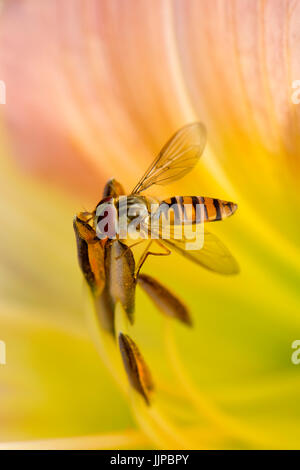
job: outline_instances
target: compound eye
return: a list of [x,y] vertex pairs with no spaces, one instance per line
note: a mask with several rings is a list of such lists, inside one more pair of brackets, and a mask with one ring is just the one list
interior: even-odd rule
[[110,238],[115,238],[117,231],[117,211],[114,204],[112,198],[106,198],[97,206],[96,211],[95,220],[97,238],[101,239]]

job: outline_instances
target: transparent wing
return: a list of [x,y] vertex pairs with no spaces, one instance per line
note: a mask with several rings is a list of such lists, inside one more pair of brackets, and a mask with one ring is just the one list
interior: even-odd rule
[[165,239],[161,240],[163,244],[167,245],[170,249],[172,249],[194,262],[209,270],[225,275],[236,274],[239,272],[239,267],[237,262],[228,249],[217,237],[217,236],[205,230],[204,233],[204,240],[203,247],[199,250],[195,251],[186,249],[186,243],[190,240],[180,239],[181,240],[173,239]]
[[[194,262],[211,271],[227,275],[239,273],[239,267],[237,262],[228,249],[218,238],[218,237],[204,228],[203,224],[199,233],[201,234],[202,248],[198,250],[187,249],[194,240],[192,238],[195,232],[190,230],[184,230],[182,226],[177,226],[172,224],[163,226],[146,226],[146,219],[142,228],[152,239],[156,239],[170,249],[175,251]],[[199,229],[200,224],[196,225]]]
[[164,185],[181,178],[193,168],[202,154],[206,143],[206,131],[203,123],[195,122],[185,126],[175,133],[162,149],[156,158],[132,192],[132,194],[136,194],[145,190],[155,184],[160,185]]

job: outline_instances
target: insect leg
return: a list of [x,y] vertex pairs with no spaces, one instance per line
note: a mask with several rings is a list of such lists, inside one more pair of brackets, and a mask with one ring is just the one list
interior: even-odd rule
[[156,240],[155,240],[158,245],[166,251],[164,253],[158,252],[160,253],[148,251],[151,244],[152,244],[153,240],[151,241],[150,241],[146,249],[140,259],[137,267],[136,274],[136,278],[137,280],[140,271],[147,258],[149,255],[158,256],[167,256],[171,254],[171,251],[162,244]]
[[159,246],[165,250],[165,253],[158,253],[162,256],[167,256],[171,254],[171,250],[170,250],[162,243],[157,240],[156,241],[156,242]]
[[138,262],[136,270],[135,277],[137,279],[139,273],[147,257],[149,252],[148,250],[150,247],[152,243],[152,241],[150,241],[147,246]]
[[129,246],[127,246],[127,249],[120,255],[115,259],[117,260],[121,258],[121,257],[125,255],[127,251],[131,249],[131,248],[140,244],[144,242],[146,240],[141,240]]

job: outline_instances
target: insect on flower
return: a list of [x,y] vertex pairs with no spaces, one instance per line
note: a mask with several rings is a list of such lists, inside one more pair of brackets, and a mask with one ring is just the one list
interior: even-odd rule
[[[115,329],[115,303],[120,302],[130,322],[134,322],[135,291],[137,283],[147,293],[161,312],[168,316],[174,317],[186,324],[191,326],[191,319],[187,308],[172,292],[152,277],[140,272],[148,256],[169,256],[173,250],[211,271],[223,274],[234,274],[238,272],[238,265],[228,250],[219,239],[204,228],[205,223],[224,219],[236,211],[237,205],[231,202],[202,196],[177,196],[161,201],[140,194],[153,185],[164,185],[179,179],[192,170],[202,154],[206,143],[206,132],[203,124],[196,122],[183,127],[167,142],[149,168],[130,194],[126,196],[122,185],[112,178],[104,188],[103,197],[93,212],[81,212],[74,219],[74,229],[76,234],[79,265],[91,291],[98,317],[102,327],[114,335]],[[119,345],[125,367],[130,383],[144,398],[146,403],[150,403],[150,394],[153,389],[153,383],[150,372],[134,340],[124,332],[119,333]],[[198,227],[202,229],[201,246],[193,247],[188,243]],[[142,243],[146,243],[145,249],[136,262],[132,248]],[[154,243],[159,247],[159,252],[149,250]],[[132,239],[136,240],[133,244],[129,244]]]

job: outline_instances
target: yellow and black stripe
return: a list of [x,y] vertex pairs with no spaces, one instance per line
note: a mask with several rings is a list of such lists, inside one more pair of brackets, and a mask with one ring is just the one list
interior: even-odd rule
[[174,196],[161,202],[159,206],[160,213],[164,212],[164,215],[169,217],[170,223],[177,225],[184,223],[194,224],[222,220],[230,216],[236,211],[237,207],[235,203],[214,198],[195,196]]

